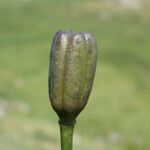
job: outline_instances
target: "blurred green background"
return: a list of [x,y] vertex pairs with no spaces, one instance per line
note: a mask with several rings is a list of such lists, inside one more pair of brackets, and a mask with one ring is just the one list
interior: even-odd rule
[[87,106],[78,118],[74,138],[74,150],[150,150],[150,53],[150,6],[148,1],[140,0],[60,0],[1,0],[0,3],[0,150],[60,150],[59,129],[57,122],[58,118],[52,109],[49,102],[48,95],[47,79],[48,73],[48,64],[50,49],[50,43],[55,32],[59,30],[70,30],[92,32],[96,37],[99,49],[99,54],[97,70],[93,89]]

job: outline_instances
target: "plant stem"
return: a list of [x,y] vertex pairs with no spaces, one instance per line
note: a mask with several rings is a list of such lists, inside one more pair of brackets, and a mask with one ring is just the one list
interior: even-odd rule
[[59,121],[60,128],[61,142],[61,150],[72,150],[73,137],[73,133],[75,124],[75,122],[74,122],[70,124],[64,124],[60,122]]

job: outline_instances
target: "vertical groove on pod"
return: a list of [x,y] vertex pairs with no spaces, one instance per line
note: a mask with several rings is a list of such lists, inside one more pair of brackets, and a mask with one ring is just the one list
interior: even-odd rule
[[70,45],[70,34],[66,32],[67,36],[67,41],[65,54],[64,63],[63,73],[63,77],[62,81],[63,79],[62,84],[62,111],[64,111],[63,104],[64,106],[64,100],[65,86],[66,75],[67,69],[66,70],[67,66],[67,53],[69,48],[68,45]]
[[84,51],[80,53],[83,53],[83,58],[81,66],[82,72],[82,76],[81,74],[82,78],[82,80],[81,87],[82,85],[81,89],[81,93],[79,101],[79,106],[81,101],[81,103],[82,103],[84,92],[85,82],[86,78],[86,74],[87,70],[86,69],[87,65],[86,60],[87,62],[87,52],[86,54],[87,48],[86,43],[86,39],[84,35],[84,33],[82,33],[83,36],[85,40],[84,48],[81,50]]

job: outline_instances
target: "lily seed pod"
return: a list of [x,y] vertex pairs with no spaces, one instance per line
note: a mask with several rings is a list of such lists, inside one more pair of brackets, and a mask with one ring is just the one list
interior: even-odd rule
[[92,87],[95,74],[97,59],[97,47],[95,39],[93,35],[89,33],[73,32],[66,32],[60,31],[55,34],[52,42],[50,58],[49,75],[49,94],[51,105],[58,115],[61,123],[65,124],[69,124],[75,121],[75,120],[78,115],[83,109],[87,103]]

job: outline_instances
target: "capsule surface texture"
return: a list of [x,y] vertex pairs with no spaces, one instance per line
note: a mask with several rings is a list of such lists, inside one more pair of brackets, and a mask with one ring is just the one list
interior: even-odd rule
[[95,74],[96,67],[97,61],[97,48],[96,41],[93,35],[89,33],[79,32],[66,32],[60,31],[55,34],[51,47],[50,61],[49,70],[49,95],[51,104],[53,108],[59,116],[61,122],[65,123],[69,123],[74,121],[78,115],[83,109],[87,103],[92,87]]

